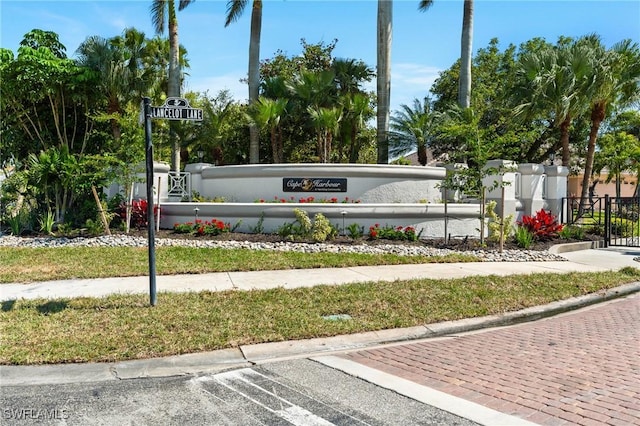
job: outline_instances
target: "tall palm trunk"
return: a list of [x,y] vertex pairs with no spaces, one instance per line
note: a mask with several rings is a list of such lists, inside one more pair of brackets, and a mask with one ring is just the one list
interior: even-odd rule
[[605,117],[606,113],[606,104],[602,102],[597,102],[593,107],[591,113],[591,125],[588,143],[587,156],[586,156],[579,208],[579,215],[581,215],[587,200],[588,196],[589,181],[592,173],[594,160],[597,135],[601,124]]
[[463,24],[462,28],[461,45],[461,59],[458,96],[458,103],[461,108],[470,108],[471,84],[471,66],[472,50],[473,28],[473,0],[464,0]]
[[390,113],[391,59],[392,25],[392,0],[378,0],[377,29],[377,136],[377,164],[388,164],[388,155],[389,143],[388,138]]
[[571,116],[567,115],[560,125],[560,129],[561,135],[560,139],[562,148],[562,165],[569,168],[570,162],[570,157],[569,134],[569,129],[571,122]]
[[422,144],[417,147],[418,162],[423,166],[426,166],[428,159],[427,148],[425,144]]
[[[248,74],[249,98],[249,106],[258,100],[260,79],[259,70],[259,65],[262,13],[262,0],[254,0],[253,3],[251,21],[249,55]],[[259,163],[259,130],[255,124],[250,124],[250,140],[249,153],[250,163],[254,164]],[[283,161],[281,159],[277,162]]]
[[[168,2],[169,11],[168,14],[168,26],[170,50],[170,54],[168,80],[168,91],[167,95],[170,97],[180,97],[180,82],[181,78],[180,73],[179,43],[178,32],[178,24],[176,16],[174,1],[172,0]],[[181,152],[180,141],[175,130],[175,123],[170,121],[169,125],[170,129],[169,137],[172,150],[172,155],[171,166],[173,171],[179,172],[181,167],[181,161],[180,154]]]

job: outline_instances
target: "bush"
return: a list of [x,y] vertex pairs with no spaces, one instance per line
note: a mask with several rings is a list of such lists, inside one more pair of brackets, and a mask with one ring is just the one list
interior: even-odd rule
[[293,223],[285,223],[277,229],[277,233],[280,237],[292,240],[297,239],[304,239],[309,238],[316,242],[323,242],[336,237],[339,232],[338,228],[331,224],[327,218],[322,213],[317,213],[312,221],[309,217],[306,211],[297,208],[293,210],[297,220]]
[[496,203],[495,201],[491,201],[487,204],[486,215],[489,219],[487,226],[488,230],[488,241],[499,242],[501,231],[505,240],[510,236],[513,229],[511,225],[513,218],[513,213],[504,218],[504,223],[495,211]]
[[572,239],[583,240],[585,235],[585,231],[583,227],[579,226],[570,225],[568,226],[564,226],[562,230],[559,233],[560,238],[570,240],[568,239]]
[[516,243],[520,248],[527,249],[533,244],[534,240],[534,236],[526,227],[518,226],[515,231],[514,238]]
[[184,234],[193,234],[198,236],[202,236],[206,235],[211,236],[216,236],[231,231],[231,227],[229,223],[225,223],[215,218],[209,221],[203,221],[198,219],[194,222],[189,222],[182,224],[176,223],[173,228],[174,232]]
[[355,223],[353,223],[346,227],[346,229],[349,237],[353,239],[358,239],[363,237],[364,235],[364,226],[361,226]]
[[379,224],[375,224],[369,228],[368,238],[373,239],[403,240],[408,241],[417,241],[421,235],[415,232],[415,228],[409,226],[403,228],[402,226],[394,227],[387,225],[381,228]]
[[612,219],[611,226],[611,234],[614,235],[625,238],[640,234],[639,233],[638,228],[638,223],[628,219],[616,218]]
[[556,217],[543,209],[539,210],[535,216],[523,216],[522,221],[518,223],[519,227],[525,227],[533,234],[535,239],[540,240],[548,240],[557,237],[559,232],[563,230],[563,225],[558,224]]
[[[131,206],[131,219],[130,226],[139,230],[142,229],[147,228],[148,224],[147,215],[148,202],[144,199],[137,200],[133,200]],[[118,208],[118,214],[123,221],[126,221],[126,212],[127,204],[123,201]],[[158,207],[154,203],[154,217],[157,217],[157,211]]]
[[311,231],[311,238],[316,242],[322,242],[331,239],[335,238],[338,234],[338,229],[332,225],[326,217],[322,213],[317,213],[314,217],[314,219]]

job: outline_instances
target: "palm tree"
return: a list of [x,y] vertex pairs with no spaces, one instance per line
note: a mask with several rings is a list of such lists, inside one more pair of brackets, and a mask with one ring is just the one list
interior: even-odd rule
[[461,43],[461,58],[459,84],[458,99],[458,104],[463,108],[469,108],[471,95],[471,70],[473,27],[473,0],[464,0],[463,21]]
[[317,147],[319,159],[321,163],[326,163],[330,162],[333,136],[338,132],[340,120],[341,120],[341,109],[337,107],[319,107],[309,106],[308,111],[313,125],[316,130],[317,136]]
[[[153,0],[151,7],[151,16],[155,31],[159,34],[163,34],[165,27],[165,23],[167,23],[169,38],[170,50],[169,61],[168,84],[168,89],[167,93],[168,97],[180,97],[181,93],[181,81],[182,79],[180,67],[180,48],[178,34],[178,25],[174,0]],[[170,133],[172,151],[172,169],[176,172],[180,172],[180,142],[172,129]],[[180,0],[178,10],[182,10],[195,0]],[[169,126],[172,128],[173,122]]]
[[418,159],[421,165],[425,166],[428,161],[427,149],[434,137],[440,115],[433,110],[432,102],[427,96],[422,103],[419,99],[413,99],[413,105],[409,106],[405,104],[401,104],[401,111],[397,112],[391,119],[390,145],[390,151],[394,156],[404,154],[412,149],[417,148]]
[[126,65],[129,71],[131,88],[134,93],[132,97],[137,103],[148,92],[152,85],[160,76],[157,67],[150,66],[153,58],[150,54],[152,49],[149,42],[144,33],[139,31],[134,28],[126,28],[121,36],[117,36],[111,39],[112,44],[125,52]]
[[333,71],[320,71],[316,72],[308,71],[302,71],[293,81],[289,81],[285,83],[291,93],[295,94],[305,106],[312,106],[317,107],[322,106],[326,107],[334,105],[337,98],[337,93],[334,80],[335,78]]
[[606,50],[602,44],[599,36],[591,35],[583,39],[587,46],[592,49],[592,53],[589,57],[593,62],[593,76],[596,82],[590,87],[591,109],[590,114],[591,124],[582,185],[580,208],[580,214],[587,200],[589,181],[592,175],[597,137],[601,124],[611,110],[610,105],[615,104],[624,108],[632,101],[637,100],[640,95],[640,49],[638,45],[630,40],[625,40],[613,46],[612,50]]
[[356,162],[358,155],[357,135],[371,112],[369,95],[362,90],[361,85],[370,81],[375,75],[374,71],[361,60],[335,58],[331,67],[335,75],[334,81],[339,96],[338,101],[343,110],[340,128],[340,143],[338,155],[338,161],[342,161],[346,148],[349,162]]
[[369,82],[375,75],[374,71],[362,61],[351,59],[347,59],[335,58],[331,67],[335,74],[335,83],[336,81],[338,91],[341,95],[355,93],[361,93],[362,91],[361,85],[365,82]]
[[342,96],[339,100],[343,111],[340,129],[342,136],[342,143],[339,154],[341,160],[343,156],[342,152],[345,147],[348,151],[348,161],[351,163],[356,163],[358,159],[360,144],[358,137],[360,130],[365,127],[366,120],[372,117],[373,111],[371,107],[370,96],[364,93],[353,93]]
[[585,111],[584,95],[592,81],[591,65],[589,58],[590,53],[583,43],[562,43],[557,46],[544,46],[538,51],[525,53],[520,56],[516,72],[516,84],[513,92],[520,103],[513,112],[517,116],[529,116],[541,114],[551,118],[553,127],[560,129],[560,144],[562,148],[562,165],[568,167],[570,163],[569,130],[573,119]]
[[78,56],[78,63],[82,66],[89,68],[98,74],[99,90],[105,96],[107,103],[106,113],[111,116],[110,120],[113,138],[117,144],[121,138],[121,128],[115,115],[121,114],[124,104],[128,101],[131,90],[131,84],[134,75],[127,66],[125,51],[109,40],[98,36],[93,36],[86,39],[79,47],[76,52]]
[[389,144],[388,137],[390,112],[391,60],[392,24],[392,8],[393,4],[392,0],[378,0],[377,23],[377,164],[388,164],[388,152]]
[[275,100],[270,98],[260,97],[249,109],[249,114],[250,120],[256,127],[266,129],[270,132],[273,160],[274,163],[284,163],[284,158],[281,122],[286,112],[288,104],[288,99],[280,98]]
[[[259,63],[262,14],[262,0],[253,0],[252,9],[250,35],[248,75],[249,99],[250,106],[258,100],[260,79]],[[247,0],[229,0],[227,4],[227,17],[225,23],[225,28],[232,22],[237,20],[242,14],[247,4]],[[259,163],[259,133],[255,124],[250,124],[250,140],[249,153],[250,163]]]

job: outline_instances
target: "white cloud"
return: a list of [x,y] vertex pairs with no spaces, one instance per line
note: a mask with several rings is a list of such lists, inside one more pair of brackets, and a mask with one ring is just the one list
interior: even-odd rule
[[246,102],[248,98],[248,89],[247,84],[240,82],[240,77],[247,73],[240,72],[235,73],[228,73],[223,75],[200,78],[191,78],[188,80],[186,90],[197,92],[202,92],[209,91],[209,95],[214,95],[223,90],[228,90],[235,101],[242,102]]
[[438,75],[441,70],[436,67],[412,63],[392,64],[391,111],[397,110],[401,104],[405,104],[410,105],[414,98],[421,99],[427,95]]

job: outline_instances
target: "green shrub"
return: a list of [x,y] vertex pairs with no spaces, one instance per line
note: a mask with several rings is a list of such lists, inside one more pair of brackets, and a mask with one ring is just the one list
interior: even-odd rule
[[346,227],[346,229],[349,237],[353,239],[359,239],[363,237],[364,235],[364,226],[361,226],[356,223],[353,223]]
[[13,216],[9,216],[7,220],[7,224],[9,225],[12,235],[21,235],[25,231],[32,229],[31,220],[32,222],[31,214],[24,210],[22,210]]
[[422,233],[416,233],[415,228],[409,226],[405,227],[399,226],[394,228],[394,227],[387,225],[381,228],[379,224],[375,224],[369,228],[368,238],[373,239],[403,240],[408,241],[417,241]]
[[57,230],[58,234],[64,236],[68,236],[72,234],[73,229],[73,225],[70,223],[59,223],[58,226]]
[[262,212],[258,221],[256,225],[252,227],[250,227],[250,232],[256,234],[262,234],[264,231],[264,212]]
[[612,219],[611,226],[611,234],[614,235],[625,238],[640,234],[639,233],[638,228],[638,223],[628,219],[616,218]]
[[563,239],[575,239],[580,240],[584,239],[585,233],[585,229],[581,226],[569,225],[564,227],[559,233],[559,237]]
[[38,218],[39,224],[39,230],[44,233],[51,235],[53,234],[53,226],[55,222],[55,218],[53,212],[49,209],[46,214],[41,215],[39,219]]
[[294,223],[286,222],[278,228],[276,232],[280,237],[285,239],[294,240],[296,236],[300,236],[300,226]]
[[323,214],[319,213],[315,215],[313,221],[309,217],[306,211],[297,208],[293,210],[296,220],[294,223],[285,223],[277,229],[277,233],[280,237],[292,240],[297,239],[305,239],[310,238],[316,242],[322,242],[334,238],[339,234],[338,228],[331,224],[327,218]]
[[497,204],[495,201],[491,201],[487,204],[485,217],[489,219],[487,226],[488,232],[488,240],[494,242],[500,241],[500,236],[501,230],[505,240],[510,236],[513,229],[512,224],[514,218],[513,214],[506,216],[503,223],[495,211],[495,208]]
[[517,226],[515,229],[514,238],[516,243],[520,248],[527,249],[533,244],[534,240],[534,235],[527,227],[521,226]]
[[311,231],[311,238],[316,242],[322,242],[335,238],[338,234],[338,229],[330,223],[328,219],[321,213],[317,213],[314,217],[314,219]]
[[104,228],[102,222],[99,220],[87,219],[85,222],[85,227],[89,235],[95,236],[99,235],[104,232]]
[[298,223],[300,227],[300,236],[305,237],[311,233],[313,225],[306,211],[297,208],[293,210],[294,214]]
[[[230,224],[214,218],[209,221],[203,221],[198,218],[195,222],[187,222],[183,224],[175,223],[173,228],[174,232],[184,234],[192,234],[200,236],[207,235],[214,236],[231,231],[231,227]],[[234,228],[238,226],[238,223]]]

